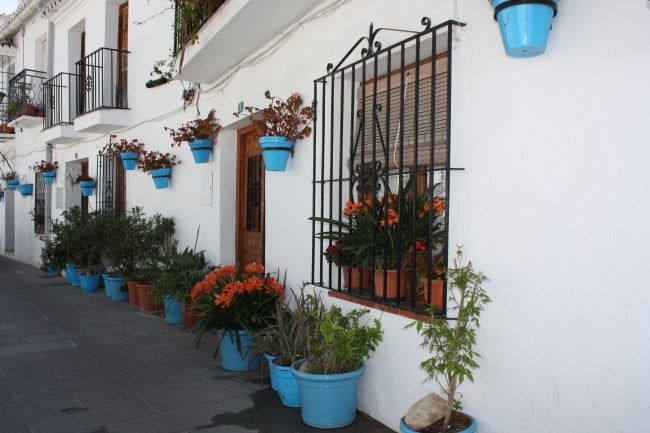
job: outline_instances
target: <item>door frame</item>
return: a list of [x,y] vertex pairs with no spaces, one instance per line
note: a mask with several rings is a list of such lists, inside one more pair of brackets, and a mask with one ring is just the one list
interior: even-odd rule
[[[236,197],[235,201],[236,217],[235,244],[235,261],[239,266],[242,253],[242,238],[246,222],[241,208],[245,207],[245,196],[246,180],[244,177],[246,170],[246,162],[244,157],[243,136],[260,130],[256,126],[252,124],[237,130],[236,176]],[[263,203],[262,234],[262,243],[263,249],[262,253],[263,261],[265,263],[266,253],[266,188],[264,183],[264,188],[262,196]],[[265,176],[265,171],[262,163],[262,176]]]

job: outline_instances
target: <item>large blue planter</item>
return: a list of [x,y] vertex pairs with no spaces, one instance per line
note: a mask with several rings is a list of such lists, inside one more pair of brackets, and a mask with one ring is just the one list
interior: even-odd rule
[[[219,349],[222,367],[226,370],[231,371],[246,371],[255,370],[260,367],[261,361],[258,356],[254,361],[250,362],[253,355],[252,340],[250,336],[244,331],[226,331],[219,345]],[[235,332],[238,332],[241,343],[241,354],[237,347]]]
[[75,266],[74,264],[70,263],[66,263],[65,266],[65,276],[66,280],[70,283],[72,283],[70,276],[71,272],[74,272]]
[[107,290],[110,294],[111,298],[115,301],[128,301],[128,290],[123,278],[115,276],[105,276],[104,279],[106,285],[108,286]]
[[263,155],[265,169],[269,171],[285,171],[288,159],[293,149],[294,143],[290,141],[284,136],[262,136],[258,138]]
[[57,276],[58,272],[58,269],[55,267],[49,266],[48,265],[47,270],[48,277],[52,278]]
[[164,189],[169,187],[170,180],[171,176],[171,168],[160,168],[158,169],[154,169],[150,171],[150,173],[154,182],[156,189]]
[[113,277],[111,275],[105,274],[101,274],[101,275],[103,282],[104,290],[105,294],[107,297],[111,297],[112,295],[111,291],[109,289],[109,284],[111,284],[107,282],[107,278]]
[[85,180],[79,182],[81,188],[81,192],[82,196],[87,197],[92,196],[94,190],[96,185],[96,181],[94,180]]
[[209,162],[212,151],[212,139],[196,139],[190,143],[190,148],[192,152],[195,163],[205,163]]
[[495,9],[495,18],[499,23],[505,48],[507,54],[514,57],[532,57],[540,55],[545,52],[553,18],[557,13],[557,0],[529,0],[529,2],[515,2],[508,0],[490,0],[491,4]]
[[8,179],[10,180],[6,180],[7,189],[12,190],[16,190],[19,185],[19,180],[15,179]]
[[293,362],[291,371],[298,381],[301,402],[303,422],[310,426],[323,429],[330,429],[344,427],[354,422],[356,415],[358,382],[365,369],[365,365],[355,371],[347,373],[326,375],[301,372],[299,368],[306,360]]
[[19,191],[21,195],[25,197],[27,196],[31,196],[33,192],[33,184],[29,183],[31,184],[22,184],[18,186]]
[[290,366],[288,367],[274,364],[276,378],[277,390],[280,397],[281,401],[284,406],[296,408],[301,406],[300,392],[298,382],[291,370],[292,370]]
[[170,324],[183,324],[182,307],[180,302],[175,298],[166,294],[163,298],[164,307],[165,315],[165,321]]
[[277,391],[276,375],[275,364],[271,363],[276,357],[277,356],[266,354],[268,353],[264,353],[264,356],[268,364],[269,370],[269,375],[271,384],[271,388],[276,391]]
[[133,170],[136,168],[137,162],[138,154],[134,152],[121,152],[120,155],[122,162],[122,163],[124,170]]
[[69,269],[67,264],[66,267],[66,275],[70,284],[74,287],[79,287],[80,285],[80,280],[78,270],[74,265],[70,268]]
[[[473,433],[475,432],[477,428],[477,424],[475,419],[466,415],[467,417],[471,419],[471,425],[466,429],[459,432],[457,433]],[[406,425],[403,417],[400,422],[400,432],[403,433],[420,433],[417,431],[413,430]]]
[[81,287],[84,292],[89,293],[96,292],[99,287],[100,275],[79,275],[80,283]]
[[45,185],[50,185],[54,184],[56,177],[56,171],[45,171],[47,172],[42,172],[43,180],[43,181]]

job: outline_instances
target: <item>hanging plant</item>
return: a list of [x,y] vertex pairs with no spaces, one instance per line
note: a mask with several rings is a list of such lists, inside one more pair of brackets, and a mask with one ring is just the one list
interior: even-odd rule
[[184,142],[188,142],[193,153],[193,156],[196,163],[204,163],[208,162],[219,133],[222,127],[216,117],[216,111],[213,107],[209,112],[206,118],[198,118],[183,124],[177,129],[164,127],[164,130],[168,132],[173,141],[172,146],[180,146]]
[[154,182],[156,189],[163,189],[168,188],[171,177],[171,169],[176,165],[182,163],[176,156],[169,153],[163,153],[159,151],[141,152],[138,159],[138,166],[142,171],[150,174]]

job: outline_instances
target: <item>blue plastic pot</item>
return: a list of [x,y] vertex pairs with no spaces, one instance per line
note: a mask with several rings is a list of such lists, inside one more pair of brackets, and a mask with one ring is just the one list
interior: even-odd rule
[[4,197],[4,191],[0,191],[0,201],[1,203]]
[[164,189],[169,187],[170,180],[171,176],[171,168],[160,168],[158,169],[154,169],[150,171],[150,173],[154,182],[156,189]]
[[58,269],[55,267],[49,266],[48,265],[47,270],[48,277],[52,278],[56,276],[58,273]]
[[124,170],[133,170],[136,168],[137,162],[138,154],[134,152],[121,152],[120,155],[122,162],[122,163]]
[[56,171],[45,171],[47,172],[42,172],[43,180],[44,184],[49,185],[50,185],[54,184],[56,177]]
[[212,139],[196,139],[190,143],[190,148],[192,152],[195,163],[205,163],[209,162],[212,151]]
[[538,1],[521,4],[514,4],[508,0],[490,0],[491,4],[495,9],[495,18],[499,23],[505,48],[507,54],[514,57],[532,57],[540,55],[545,52],[552,21],[557,12],[557,0],[550,0],[548,4],[543,4]]
[[[259,369],[261,362],[259,357],[251,362],[253,354],[253,350],[251,346],[252,340],[250,336],[244,331],[227,331],[223,336],[219,345],[219,349],[222,367],[226,370],[231,371],[247,371]],[[236,340],[236,332],[239,334],[241,345],[241,352],[238,350]]]
[[16,190],[19,185],[19,180],[13,179],[11,179],[6,181],[7,189],[12,190]]
[[87,197],[92,196],[94,190],[96,185],[96,181],[94,180],[87,180],[83,181],[80,181],[81,192],[82,196]]
[[73,287],[78,287],[80,286],[79,269],[75,267],[68,269],[66,265],[66,273],[68,280]]
[[163,298],[164,307],[165,315],[165,321],[170,324],[183,324],[182,307],[180,302],[175,298],[166,294]]
[[285,171],[288,159],[293,149],[294,143],[290,141],[284,136],[261,136],[259,139],[260,146],[262,151],[265,169],[269,171]]
[[271,388],[276,391],[277,391],[276,373],[275,366],[276,365],[271,362],[276,358],[276,356],[267,354],[268,353],[264,353],[264,356],[268,364],[269,370],[269,375],[271,384]]
[[66,263],[65,266],[65,276],[66,280],[70,283],[72,283],[70,276],[71,272],[74,272],[75,266],[74,264],[70,263]]
[[290,367],[283,366],[273,363],[275,370],[277,389],[279,395],[282,403],[285,406],[295,408],[301,406],[301,401],[298,381],[292,372]]
[[100,275],[94,275],[79,275],[80,283],[81,287],[84,292],[89,293],[96,292],[99,287]]
[[365,365],[355,371],[346,373],[326,375],[301,372],[299,368],[306,360],[300,360],[292,364],[291,371],[298,381],[302,412],[303,423],[316,428],[329,429],[344,427],[354,422],[356,415],[358,382],[365,369]]
[[111,297],[112,295],[111,291],[109,289],[109,284],[106,279],[112,277],[111,275],[105,274],[101,274],[101,275],[103,282],[104,290],[105,294],[107,297]]
[[[466,416],[471,419],[471,425],[466,429],[459,432],[457,433],[473,433],[477,430],[477,425],[476,420],[469,416],[465,414],[465,416]],[[403,433],[420,433],[417,431],[413,430],[406,425],[403,417],[400,422],[400,432]]]
[[33,184],[29,183],[31,184],[22,184],[18,186],[19,191],[21,195],[25,197],[27,196],[31,196],[33,192]]
[[117,301],[128,301],[128,290],[123,278],[116,276],[112,277],[107,275],[104,279],[107,286],[107,290],[110,294],[112,300]]

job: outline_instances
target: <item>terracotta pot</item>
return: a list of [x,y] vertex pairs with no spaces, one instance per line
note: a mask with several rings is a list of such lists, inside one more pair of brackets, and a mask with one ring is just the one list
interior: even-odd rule
[[138,299],[140,308],[145,311],[156,311],[153,298],[153,293],[152,291],[153,287],[151,284],[147,284],[137,283]]
[[139,301],[138,290],[137,288],[138,282],[134,281],[126,281],[127,286],[128,288],[129,296],[129,300],[130,304],[135,306],[139,306]]
[[372,271],[369,269],[363,269],[356,267],[349,268],[348,266],[343,266],[341,271],[343,275],[344,283],[344,287],[352,289],[361,289],[371,287],[372,277]]
[[197,321],[197,317],[191,314],[187,308],[188,307],[184,307],[182,311],[183,319],[185,328],[191,328],[195,326]]
[[[442,310],[443,306],[444,296],[444,281],[439,279],[431,279],[430,282],[431,299],[430,303],[434,308],[436,310]],[[428,279],[425,277],[420,277],[420,283],[423,288],[424,293],[418,295],[418,300],[425,303],[429,303],[429,291],[427,285]]]
[[[394,300],[398,298],[405,299],[408,293],[412,277],[412,271],[401,271],[399,294],[398,293],[397,280],[398,270],[386,270],[386,298],[390,300]],[[383,298],[384,294],[384,270],[376,270],[374,279],[375,287],[375,296]]]
[[35,105],[29,104],[25,104],[23,109],[23,113],[26,115],[37,116],[38,114],[39,109]]
[[9,126],[8,124],[2,124],[2,133],[6,134],[10,134],[15,133],[15,132],[14,128]]

